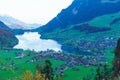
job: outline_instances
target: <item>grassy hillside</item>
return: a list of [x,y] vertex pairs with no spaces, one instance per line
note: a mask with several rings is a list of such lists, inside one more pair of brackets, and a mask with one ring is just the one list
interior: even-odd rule
[[[27,50],[26,51],[20,50],[16,49],[18,50],[13,49],[15,50],[0,50],[0,79],[3,80],[7,80],[11,79],[12,80],[16,78],[17,79],[18,77],[22,77],[22,76],[25,72],[26,71],[28,70],[31,71],[34,75],[36,70],[36,65],[39,64],[43,65],[44,61],[44,60],[49,59],[51,61],[53,69],[54,68],[55,68],[61,65],[65,64],[66,61],[62,60],[56,60],[55,58],[49,57],[43,57],[38,59],[40,60],[26,63],[26,61],[31,60],[32,60],[33,57],[38,56],[40,55],[35,52]],[[62,80],[81,80],[85,77],[86,78],[90,78],[90,80],[94,80],[96,73],[97,66],[86,66],[88,65],[75,66],[73,66],[77,68],[80,70],[73,70],[72,67],[68,67],[66,64],[67,67],[64,72],[64,77],[63,75]],[[107,56],[108,56],[107,58],[108,64],[111,64],[111,62],[113,59],[113,54],[111,54],[112,49],[108,50],[110,49],[106,50]],[[16,58],[16,54],[18,53],[23,53],[25,56],[22,58]],[[54,74],[56,75],[60,73],[58,72],[56,73]],[[28,54],[32,54],[30,55],[28,57]],[[81,56],[79,55],[78,55],[76,56]],[[111,67],[111,66],[112,65],[108,66]],[[48,53],[47,55],[49,55]]]
[[115,28],[119,27],[120,27],[120,20],[112,25],[109,24],[115,20],[115,19],[120,18],[120,12],[118,13],[106,15],[100,17],[94,18],[91,22],[90,20],[89,25],[101,27],[106,27],[104,26],[109,27],[114,27],[112,28],[117,27]]
[[[43,64],[44,60],[49,59],[47,58],[43,58],[38,61],[26,63],[27,60],[31,60],[33,57],[39,55],[34,53],[36,52],[28,51],[30,50],[26,51],[20,50],[16,49],[18,50],[0,50],[0,80],[4,80],[13,79],[13,78],[22,76],[26,70],[29,70],[33,73],[35,73],[36,69],[36,65],[39,64]],[[64,62],[59,60],[55,60],[51,58],[50,59],[51,63],[52,61],[53,67],[53,68],[64,63]],[[22,58],[16,58],[16,54],[18,53],[23,53],[25,56]],[[29,53],[33,53],[33,55],[27,56]]]
[[[61,28],[55,30],[55,31],[48,33],[44,33],[42,34],[42,38],[51,39],[53,39],[57,41],[63,45],[71,46],[67,49],[70,50],[71,50],[71,47],[77,50],[71,53],[81,54],[80,55],[86,54],[78,50],[82,50],[86,52],[91,52],[93,56],[94,55],[99,53],[101,54],[96,56],[98,56],[102,55],[107,60],[106,63],[108,63],[110,68],[112,67],[112,63],[114,55],[114,49],[116,45],[116,42],[120,36],[120,32],[119,34],[120,28],[120,22],[119,17],[120,19],[120,13],[116,13],[114,14],[104,15],[93,19],[93,20],[86,22],[78,24],[72,25],[70,25],[66,28],[65,29]],[[66,75],[67,76],[63,77],[63,80],[67,80],[72,79],[70,80],[76,79],[74,80],[79,80],[85,77],[91,78],[91,80],[95,80],[94,79],[96,72],[96,68],[98,67],[92,67],[94,66],[89,67],[83,66],[81,66],[79,67],[80,71],[74,71],[70,69],[69,69],[65,71]],[[104,30],[105,28],[110,28],[110,30]],[[86,55],[87,56],[92,56],[90,55]],[[77,29],[75,28],[77,25]],[[103,29],[103,30],[102,32],[101,29]],[[85,28],[84,26],[85,23]],[[85,31],[88,30],[87,32]],[[90,74],[92,73],[93,75]],[[90,28],[87,28],[88,27]],[[95,30],[97,31],[94,31]],[[92,70],[94,71],[91,71]],[[87,74],[89,75],[86,75]],[[93,77],[90,77],[91,76]]]
[[[56,40],[60,43],[64,45],[64,44],[67,45],[72,45],[74,47],[77,45],[80,40],[92,41],[96,41],[99,39],[97,38],[103,37],[107,37],[105,38],[109,37],[116,38],[115,42],[119,37],[120,35],[119,30],[120,32],[120,20],[116,21],[116,20],[120,18],[120,13],[116,13],[114,14],[104,15],[96,18],[90,21],[83,23],[72,25],[71,25],[68,27],[64,29],[62,27],[62,29],[60,28],[52,32],[48,33],[44,33],[42,34],[42,38],[52,39]],[[110,30],[102,31],[98,31],[102,28],[110,28]],[[84,24],[86,24],[89,26],[84,26]],[[88,31],[87,32],[84,30],[88,29]],[[88,33],[92,31],[93,31],[95,32],[90,33]],[[77,29],[74,28],[77,26]],[[85,29],[83,28],[86,27]],[[94,31],[95,29],[96,31]],[[112,23],[114,24],[111,24]]]

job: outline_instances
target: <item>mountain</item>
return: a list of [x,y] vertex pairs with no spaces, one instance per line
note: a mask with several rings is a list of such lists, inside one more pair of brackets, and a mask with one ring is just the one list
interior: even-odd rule
[[72,4],[67,8],[62,10],[59,14],[48,23],[42,27],[42,31],[40,31],[44,33],[46,32],[50,32],[58,28],[66,28],[67,26],[79,23],[81,23],[92,20],[92,19],[97,17],[100,16],[107,14],[115,13],[120,11],[120,0],[74,0]]
[[90,51],[103,50],[109,47],[115,47],[116,41],[119,37],[120,35],[119,30],[120,32],[120,0],[74,0],[72,4],[67,8],[62,10],[58,15],[45,25],[42,27],[37,29],[41,35],[41,38],[49,39],[53,39],[57,41],[61,44],[62,44],[62,49],[69,52],[76,53],[85,53]]
[[14,35],[11,29],[2,22],[0,20],[0,48],[11,48],[15,46],[17,43],[18,45],[18,40]]
[[106,3],[116,3],[120,1],[120,0],[101,0],[101,2]]
[[10,16],[2,15],[1,17],[0,15],[0,20],[3,22],[12,29],[33,29],[38,27],[42,25],[38,24],[28,24],[21,21]]
[[9,30],[10,30],[10,28],[4,24],[4,23],[0,21],[0,29]]

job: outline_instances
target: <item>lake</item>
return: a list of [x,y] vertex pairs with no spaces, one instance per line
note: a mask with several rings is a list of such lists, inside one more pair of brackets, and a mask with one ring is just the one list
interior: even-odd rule
[[55,41],[50,39],[41,39],[40,37],[41,35],[37,33],[39,32],[26,32],[22,35],[16,35],[17,39],[18,37],[19,42],[14,48],[26,50],[31,50],[40,51],[44,51],[48,49],[51,49],[57,51],[61,51],[61,45]]

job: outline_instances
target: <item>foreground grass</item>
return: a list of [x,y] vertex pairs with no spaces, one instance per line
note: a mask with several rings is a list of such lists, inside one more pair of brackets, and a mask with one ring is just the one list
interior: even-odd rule
[[[35,62],[25,63],[25,61],[30,59],[34,56],[36,55],[34,55],[25,57],[26,58],[16,59],[15,56],[16,51],[17,52],[21,52],[25,54],[27,54],[31,51],[14,50],[10,51],[5,50],[1,50],[0,53],[0,66],[2,66],[2,65],[8,69],[6,70],[5,70],[1,68],[0,69],[0,80],[7,80],[14,77],[18,77],[23,74],[26,70],[30,70],[31,72],[35,73],[36,69],[36,65],[42,63],[44,63],[42,62],[46,59],[42,59],[39,61]],[[60,65],[64,63],[63,61],[55,60],[51,58],[52,59],[48,59],[52,62],[53,65],[53,68]],[[15,63],[15,66],[10,66],[10,63],[13,62]],[[5,60],[8,58],[10,58],[10,60]],[[17,70],[15,70],[15,68],[20,68]]]
[[[27,70],[31,71],[34,74],[36,70],[36,66],[37,64],[41,64],[41,66],[43,62],[44,64],[44,60],[48,59],[48,58],[40,59],[42,60],[34,62],[26,63],[25,62],[25,61],[30,59],[34,56],[36,55],[36,54],[29,56],[19,59],[15,58],[16,57],[15,54],[17,52],[21,52],[25,54],[27,54],[31,51],[27,50],[28,51],[19,50],[10,50],[12,51],[4,50],[0,50],[0,80],[6,80],[11,79],[15,77],[19,77]],[[66,69],[65,72],[65,76],[61,79],[64,80],[82,80],[84,77],[91,78],[89,79],[94,80],[95,74],[96,76],[96,71],[97,67],[93,66],[75,66],[81,70],[75,71],[74,71],[70,68]],[[51,66],[54,68],[60,65],[64,64],[64,61],[56,60],[52,58],[49,58],[50,61],[51,61],[53,65]],[[111,52],[111,49],[107,49],[106,52],[108,53],[110,53],[106,55],[109,63],[111,64],[111,62],[113,58],[113,54],[109,52]],[[15,63],[15,66],[10,66],[10,63],[13,62]],[[1,65],[2,67],[2,65],[8,68],[7,69],[7,70],[2,68]],[[11,58],[10,60],[6,60],[7,58]],[[14,68],[18,68],[18,70],[16,69]]]

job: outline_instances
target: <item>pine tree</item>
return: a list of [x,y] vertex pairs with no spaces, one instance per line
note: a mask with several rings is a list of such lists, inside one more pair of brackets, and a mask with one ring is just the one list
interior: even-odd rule
[[113,62],[113,77],[116,77],[120,75],[120,37],[117,42],[117,46],[116,46],[114,54],[115,54]]
[[45,60],[45,65],[42,69],[42,66],[38,65],[36,67],[39,72],[45,75],[45,80],[49,79],[47,80],[53,80],[54,74],[53,73],[52,62],[51,64],[50,60]]
[[45,75],[45,79],[52,80],[53,80],[53,74],[54,76],[53,71],[53,70],[51,66],[52,65],[50,61],[48,60],[45,61],[45,66],[43,70]]

